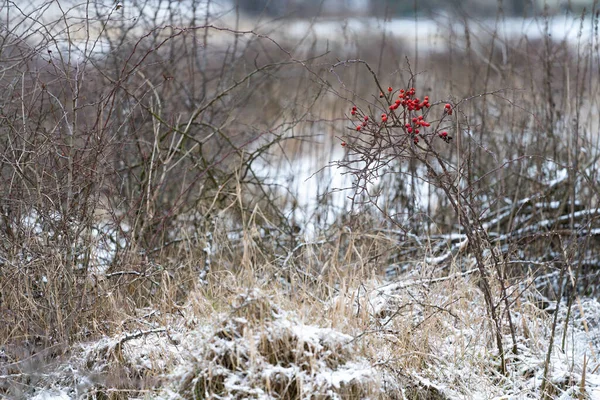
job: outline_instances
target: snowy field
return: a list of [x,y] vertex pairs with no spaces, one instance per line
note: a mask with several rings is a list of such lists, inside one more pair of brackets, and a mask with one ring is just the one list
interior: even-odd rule
[[[274,296],[256,290],[239,294],[230,308],[208,320],[194,319],[189,311],[207,300],[196,298],[184,308],[181,317],[170,316],[166,325],[156,321],[165,319],[155,310],[140,310],[139,318],[147,325],[146,329],[75,346],[68,357],[51,365],[36,364],[34,355],[27,370],[33,385],[22,387],[24,397],[40,400],[62,400],[115,395],[121,391],[102,387],[118,387],[119,380],[139,379],[159,385],[160,389],[149,389],[129,398],[150,399],[187,399],[210,398],[233,399],[310,399],[316,396],[333,399],[421,398],[428,399],[539,399],[551,317],[526,300],[513,310],[518,326],[517,353],[508,355],[508,374],[499,374],[498,356],[490,348],[491,338],[485,332],[486,318],[481,295],[468,277],[473,271],[438,280],[409,279],[385,284],[370,282],[359,289],[348,290],[320,308],[322,325],[305,322],[316,317],[302,316],[303,310],[285,308]],[[581,298],[573,308],[569,323],[564,331],[565,305],[561,307],[549,378],[559,399],[600,399],[600,317],[600,302]],[[5,365],[0,372],[7,382],[18,377],[7,373],[12,365]],[[451,287],[462,284],[460,292]],[[549,301],[547,310],[557,305]]]
[[[65,227],[82,234],[71,241],[72,249],[89,245],[84,259],[74,259],[74,274],[85,270],[85,285],[99,303],[128,305],[127,310],[116,310],[117,321],[105,321],[103,315],[93,316],[93,332],[83,332],[73,345],[42,348],[33,337],[24,338],[22,349],[0,341],[0,397],[41,400],[110,399],[262,399],[435,399],[540,399],[545,384],[547,398],[600,400],[600,302],[595,297],[573,296],[572,302],[551,300],[548,291],[555,293],[558,267],[546,259],[531,261],[531,265],[552,266],[554,272],[538,276],[533,273],[516,281],[507,289],[494,286],[494,303],[504,326],[498,327],[505,350],[506,371],[502,371],[493,324],[482,291],[482,282],[465,233],[457,232],[431,238],[406,235],[382,238],[382,230],[355,231],[349,226],[335,225],[349,209],[348,192],[339,190],[352,186],[351,176],[333,164],[347,155],[337,136],[324,134],[328,124],[310,126],[319,133],[309,152],[288,159],[277,152],[253,164],[264,184],[284,188],[275,195],[293,198],[280,210],[285,218],[296,221],[302,234],[291,239],[292,246],[281,248],[278,228],[256,223],[273,217],[257,207],[234,214],[244,225],[221,236],[208,232],[207,238],[187,237],[180,241],[195,245],[165,252],[164,265],[199,272],[194,285],[163,292],[155,299],[156,287],[170,285],[176,274],[152,260],[153,252],[134,247],[131,269],[113,268],[117,255],[130,249],[133,228],[125,222],[107,223],[101,220],[79,225],[57,212],[41,215],[34,206],[17,224],[34,245],[50,247]],[[489,37],[495,36],[500,44],[512,41],[543,41],[547,34],[571,50],[596,43],[593,20],[559,15],[546,20],[509,18],[457,21],[442,14],[435,19],[394,19],[387,21],[369,18],[263,21],[244,19],[237,28],[289,43],[315,38],[327,50],[332,43],[350,55],[358,50],[357,41],[366,36],[409,41],[408,51],[434,56],[446,52],[449,43],[464,49],[465,22],[471,30],[473,51],[483,59]],[[170,25],[174,29],[187,29],[190,17],[202,20],[208,9],[157,1],[133,2],[130,8],[112,0],[100,3],[66,1],[4,2],[0,9],[4,29],[27,38],[34,51],[45,58],[66,55],[74,72],[91,68],[90,58],[104,59],[110,48],[111,24],[137,24],[129,35],[146,34],[150,24]],[[555,194],[572,182],[579,194],[587,183],[597,181],[596,158],[572,177],[567,166],[546,158],[521,169],[517,178],[533,182],[539,196],[498,199],[507,207],[487,208],[481,213],[481,231],[491,234],[484,262],[495,286],[498,270],[492,270],[491,256],[512,240],[570,225],[595,240],[600,232],[595,226],[599,208],[579,209],[556,214],[566,201]],[[441,200],[430,192],[426,179],[412,186],[394,181],[374,181],[371,185],[400,186],[425,209]],[[230,2],[212,2],[210,24],[226,29],[236,28],[236,17]],[[388,261],[389,248],[402,246],[407,237],[415,241],[414,260]],[[574,262],[565,268],[565,282],[575,280],[575,260],[582,263],[595,255],[593,242],[590,254],[558,255]],[[24,252],[15,262],[0,254],[0,265],[45,265],[46,260]],[[208,207],[218,220],[242,203],[243,196],[217,210],[217,194]],[[140,290],[143,306],[118,296]],[[99,287],[113,278],[115,291],[100,293]],[[370,239],[382,241],[373,249],[355,244]],[[151,266],[151,276],[135,270],[137,263]],[[53,277],[46,273],[37,284],[44,288]],[[512,228],[508,233],[495,229],[504,223]],[[224,44],[216,32],[212,43]],[[509,62],[501,51],[498,63]],[[426,168],[416,169],[418,175],[426,176]],[[0,287],[6,284],[0,268]],[[338,132],[348,128],[343,120]],[[142,290],[133,284],[143,280]],[[380,269],[365,270],[377,263]]]

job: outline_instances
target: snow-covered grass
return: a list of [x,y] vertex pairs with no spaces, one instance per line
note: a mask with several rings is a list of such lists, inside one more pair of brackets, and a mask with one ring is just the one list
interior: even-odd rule
[[[36,399],[120,398],[181,399],[310,399],[315,398],[340,399],[415,398],[436,399],[539,399],[552,314],[541,309],[524,293],[513,307],[512,314],[517,333],[517,353],[507,353],[508,374],[502,375],[482,295],[477,286],[477,276],[473,271],[457,272],[436,279],[408,276],[389,283],[370,278],[358,286],[347,287],[325,301],[309,301],[294,305],[284,293],[266,289],[227,287],[228,298],[209,299],[205,288],[191,294],[189,302],[173,314],[156,319],[156,314],[141,309],[137,327],[117,336],[106,337],[74,347],[70,355],[45,373],[44,384],[21,393]],[[600,345],[600,303],[594,299],[578,298],[565,329],[566,306],[562,303],[549,376],[552,396],[563,399],[600,399],[599,349]],[[506,326],[504,339],[507,349],[513,346]]]

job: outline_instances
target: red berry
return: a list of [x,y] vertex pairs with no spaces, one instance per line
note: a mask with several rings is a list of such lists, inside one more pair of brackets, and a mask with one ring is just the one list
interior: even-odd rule
[[346,142],[341,142],[341,146],[344,147],[346,146]]
[[447,110],[451,109],[452,105],[451,107],[451,104],[447,103],[445,105],[445,109],[449,109]]
[[354,111],[353,109],[351,112],[352,115],[355,115],[356,113],[355,109]]
[[368,116],[364,116],[364,120],[367,121],[369,120],[369,117]]
[[361,127],[363,126],[359,125],[357,127],[356,125],[356,130],[359,131],[363,128]]
[[392,87],[388,87],[388,92],[392,92],[393,90],[393,88]]

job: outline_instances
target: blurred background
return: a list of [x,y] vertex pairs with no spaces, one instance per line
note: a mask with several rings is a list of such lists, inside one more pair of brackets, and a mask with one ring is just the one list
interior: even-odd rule
[[508,0],[501,2],[494,0],[452,0],[448,1],[436,0],[340,0],[247,0],[234,2],[244,11],[253,14],[265,13],[272,16],[315,17],[316,16],[347,17],[370,16],[384,17],[388,18],[413,16],[415,13],[423,15],[433,15],[447,13],[466,13],[470,16],[492,16],[500,11],[509,16],[532,16],[543,11],[552,13],[567,12],[579,13],[586,7],[590,8],[594,0]]

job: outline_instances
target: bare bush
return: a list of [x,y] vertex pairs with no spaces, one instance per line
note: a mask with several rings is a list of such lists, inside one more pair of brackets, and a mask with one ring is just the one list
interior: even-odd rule
[[[299,90],[285,100],[305,108],[302,113],[289,112],[272,80],[281,78],[294,82],[313,74],[307,67],[318,54],[287,50],[266,35],[211,24],[220,14],[213,15],[210,4],[192,2],[191,14],[180,14],[174,3],[141,4],[88,2],[67,8],[62,3],[48,2],[29,10],[10,4],[6,11],[28,27],[7,26],[2,55],[4,96],[2,128],[2,303],[3,337],[8,340],[33,336],[51,342],[74,338],[100,324],[106,333],[114,328],[108,325],[111,312],[129,312],[175,290],[177,303],[197,281],[208,262],[183,268],[174,258],[184,249],[208,260],[210,253],[195,252],[194,247],[203,247],[214,230],[215,220],[224,219],[230,228],[243,228],[250,214],[260,208],[261,213],[252,217],[269,221],[284,235],[294,233],[274,196],[279,191],[261,180],[262,157],[304,119],[320,95],[320,90]],[[46,8],[58,11],[55,21],[39,15]]]

